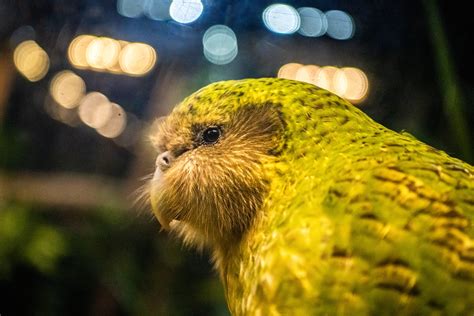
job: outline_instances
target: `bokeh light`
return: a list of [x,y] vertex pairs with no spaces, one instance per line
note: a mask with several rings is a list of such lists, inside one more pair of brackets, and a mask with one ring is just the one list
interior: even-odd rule
[[335,39],[340,40],[346,40],[352,38],[355,32],[355,26],[352,17],[347,13],[343,11],[336,10],[332,10],[325,13],[327,20],[327,32],[326,30],[327,35]]
[[86,89],[85,83],[82,78],[72,72],[73,71],[66,70],[60,72],[55,75],[51,81],[50,86],[50,93],[54,100],[60,105],[66,108],[71,109],[79,105],[80,100],[84,97]]
[[302,65],[298,63],[289,63],[287,64],[286,64],[281,67],[280,68],[278,72],[278,77],[280,78],[293,79],[293,81],[296,77],[296,74],[298,70],[302,67]]
[[13,57],[15,66],[20,73],[26,78],[30,81],[35,82],[40,80],[45,76],[49,69],[49,58],[47,54],[34,40],[28,40],[21,43],[15,48]]
[[326,66],[322,67],[315,65],[303,65],[296,63],[289,63],[282,66],[279,70],[277,77],[282,78],[291,79],[306,82],[328,90],[346,99],[355,104],[360,103],[367,97],[369,86],[368,79],[365,73],[360,69],[352,67],[339,68],[331,66]]
[[315,65],[306,65],[304,66],[300,66],[297,70],[295,74],[292,78],[297,80],[309,83],[315,83],[317,79],[321,68]]
[[118,13],[125,17],[134,18],[140,17],[143,14],[145,5],[146,4],[146,0],[117,0],[117,9]]
[[112,67],[117,64],[118,59],[121,49],[120,44],[116,40],[109,38],[103,37],[99,37],[92,40],[87,47],[86,52],[86,60],[90,67],[98,69],[107,69]]
[[320,87],[335,93],[337,92],[334,90],[333,79],[335,74],[338,70],[338,68],[337,67],[329,66],[325,66],[321,68],[320,69],[315,79],[316,80],[316,84]]
[[262,18],[265,25],[268,29],[274,32],[282,34],[291,34],[296,32],[300,27],[300,17],[298,11],[290,5],[280,4],[272,4],[263,11]]
[[123,48],[120,54],[119,61],[120,66],[122,71],[130,75],[136,76],[140,76],[145,74],[149,72],[154,66],[157,58],[155,50],[150,46],[146,44],[142,43],[130,43]]
[[149,18],[154,20],[165,21],[171,19],[170,12],[170,6],[172,2],[171,0],[148,0],[147,4],[145,8],[145,13]]
[[347,67],[340,69],[335,73],[334,82],[334,89],[339,93],[349,100],[354,103],[359,103],[363,101],[367,95],[368,91],[368,79],[364,72],[358,68],[350,67]]
[[326,16],[323,12],[315,8],[309,7],[302,7],[297,9],[301,19],[301,23],[300,27],[298,31],[301,35],[311,37],[317,37],[321,36],[325,34],[327,30],[328,24]]
[[127,116],[125,112],[121,106],[115,103],[111,103],[109,119],[102,127],[96,129],[98,133],[105,137],[110,138],[114,138],[119,136],[125,129],[127,120]]
[[117,74],[125,74],[133,76],[142,76],[149,72],[155,65],[157,58],[156,52],[153,47],[144,43],[132,43],[105,37],[97,37],[90,35],[80,35],[73,40],[69,46],[68,51],[68,56],[71,63],[74,67],[81,69],[89,69],[97,71],[106,71]]
[[78,113],[81,120],[87,125],[93,128],[100,128],[104,126],[109,120],[112,114],[112,106],[110,102],[106,96],[101,93],[97,92],[90,92],[83,98],[79,106]]
[[81,35],[72,40],[68,48],[68,57],[71,64],[80,69],[84,69],[90,67],[86,58],[86,52],[90,43],[96,38],[90,35]]
[[199,18],[203,11],[203,3],[199,0],[173,0],[169,8],[170,17],[177,22],[185,24],[193,22]]
[[229,64],[237,55],[238,51],[237,39],[235,33],[228,27],[224,25],[214,25],[207,30],[203,36],[203,49],[205,57],[212,63],[219,65]]

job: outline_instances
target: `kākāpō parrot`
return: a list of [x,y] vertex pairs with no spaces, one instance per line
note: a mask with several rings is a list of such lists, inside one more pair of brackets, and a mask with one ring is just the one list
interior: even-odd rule
[[154,213],[163,227],[183,239],[186,244],[209,249],[223,284],[229,309],[233,315],[474,315],[474,167],[422,142],[407,133],[397,133],[375,122],[357,108],[334,94],[310,84],[285,79],[263,78],[217,82],[201,89],[185,99],[151,132],[151,139],[157,150],[156,170],[148,188]]

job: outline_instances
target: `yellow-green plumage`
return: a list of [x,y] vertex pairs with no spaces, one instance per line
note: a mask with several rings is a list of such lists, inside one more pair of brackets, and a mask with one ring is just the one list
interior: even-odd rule
[[[238,238],[214,242],[208,246],[214,251],[231,312],[236,315],[473,315],[474,309],[474,168],[467,164],[427,145],[407,134],[394,132],[373,121],[358,109],[330,92],[305,83],[281,79],[264,78],[215,83],[200,90],[183,101],[171,114],[170,120],[184,119],[197,122],[226,120],[245,107],[272,107],[278,111],[282,124],[282,131],[277,136],[278,144],[268,156],[259,160],[262,166],[261,176],[267,180],[262,202],[249,226]],[[179,234],[191,238],[184,229]]]

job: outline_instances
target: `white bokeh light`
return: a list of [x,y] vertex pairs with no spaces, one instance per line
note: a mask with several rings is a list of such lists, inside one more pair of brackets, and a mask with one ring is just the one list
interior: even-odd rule
[[193,22],[199,18],[203,11],[203,3],[199,0],[173,0],[169,8],[169,13],[172,19],[177,22],[185,24]]
[[318,37],[323,35],[326,33],[328,25],[326,15],[321,11],[315,8],[309,7],[303,7],[297,9],[301,19],[301,23],[300,27],[298,31],[301,35],[311,37]]
[[299,14],[297,10],[291,6],[283,4],[274,4],[267,7],[262,14],[262,18],[265,25],[268,29],[274,32],[282,34],[291,34],[296,32],[300,27],[300,23],[301,23]]
[[205,33],[203,37],[203,51],[206,58],[211,62],[218,65],[228,64],[237,56],[238,50],[237,41],[235,33],[228,27],[224,25],[214,25],[208,29]]

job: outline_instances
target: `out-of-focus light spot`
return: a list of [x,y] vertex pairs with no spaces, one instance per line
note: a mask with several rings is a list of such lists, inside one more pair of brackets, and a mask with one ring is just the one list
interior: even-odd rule
[[295,76],[293,77],[297,80],[309,83],[314,83],[318,77],[321,68],[315,65],[307,65],[305,66],[301,66],[296,72]]
[[14,48],[20,44],[22,42],[29,40],[34,40],[36,35],[35,31],[32,26],[26,25],[24,25],[15,30],[10,37],[9,43],[10,42],[10,47]]
[[224,25],[214,25],[208,29],[205,33],[203,37],[203,51],[206,58],[211,62],[218,65],[222,65],[230,63],[237,55],[238,51],[237,39],[235,33],[228,27]]
[[119,136],[124,130],[126,126],[127,116],[125,112],[122,107],[115,103],[111,103],[111,112],[108,121],[101,127],[96,129],[98,133],[105,137],[110,138],[114,138]]
[[135,18],[139,17],[143,14],[146,0],[118,0],[117,3],[117,10],[120,15],[131,18]]
[[72,72],[68,70],[60,72],[54,76],[50,84],[50,93],[54,100],[60,105],[66,108],[71,109],[77,106],[82,98],[84,97],[86,88],[85,84],[82,78]]
[[338,70],[338,68],[331,66],[325,66],[320,69],[320,70],[317,75],[315,84],[320,87],[330,91],[335,92],[333,85],[333,79],[334,75]]
[[43,78],[46,74],[49,68],[49,58],[46,52],[34,41],[30,40],[21,43],[15,48],[13,57],[15,66],[20,73],[30,81],[34,82],[38,81]]
[[302,65],[298,63],[289,63],[284,65],[279,69],[277,77],[282,78],[283,78],[295,80],[297,71],[302,67]]
[[148,0],[148,2],[146,6],[145,13],[148,17],[154,20],[158,20],[163,21],[171,19],[170,13],[170,6],[172,2],[171,0]]
[[100,128],[104,126],[109,120],[112,114],[112,106],[110,102],[106,96],[98,92],[90,92],[83,98],[79,106],[78,113],[81,120],[87,125],[93,128]]
[[81,69],[91,69],[97,71],[106,71],[117,74],[126,74],[134,76],[141,76],[146,74],[154,67],[157,58],[156,51],[150,45],[143,43],[130,43],[126,41],[117,40],[105,37],[97,37],[89,35],[82,35],[75,38],[69,46],[68,51],[69,60],[74,67]]
[[315,8],[309,7],[302,7],[297,9],[301,19],[301,23],[300,27],[298,31],[301,35],[311,37],[317,37],[321,36],[325,34],[328,26],[326,15],[321,11]]
[[339,68],[331,66],[320,67],[315,65],[303,65],[296,63],[290,63],[284,65],[280,68],[277,77],[282,78],[291,79],[310,83],[330,91],[356,104],[364,101],[368,93],[369,85],[366,74],[360,69],[352,67]]
[[154,67],[157,58],[155,50],[150,46],[146,44],[142,43],[130,43],[123,48],[120,54],[119,61],[120,66],[122,71],[130,75],[138,76],[143,75],[150,71]]
[[86,52],[86,60],[89,66],[97,69],[101,69],[110,68],[117,64],[118,59],[121,48],[120,44],[116,40],[104,37],[100,37],[92,40],[87,47]]
[[335,39],[340,40],[346,40],[352,38],[355,32],[355,26],[352,17],[344,11],[334,10],[326,11],[325,15],[327,19],[327,35]]
[[73,40],[70,44],[68,50],[68,57],[71,64],[80,69],[88,68],[89,66],[88,62],[86,58],[86,52],[89,45],[96,37],[89,35],[80,35]]
[[301,20],[299,14],[297,10],[291,6],[283,4],[272,4],[263,11],[262,18],[265,25],[268,29],[274,32],[282,34],[291,34],[296,32],[300,27]]
[[203,3],[199,0],[173,0],[169,8],[170,17],[177,22],[185,24],[193,22],[199,18],[203,11]]
[[368,91],[368,81],[367,77],[363,71],[357,68],[349,67],[340,69],[335,75],[334,78],[334,87],[338,94],[344,97],[350,101],[354,103],[359,103],[364,100],[367,95]]

